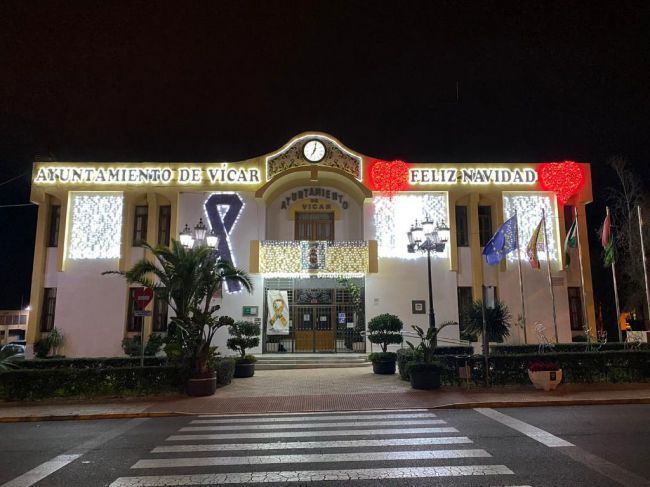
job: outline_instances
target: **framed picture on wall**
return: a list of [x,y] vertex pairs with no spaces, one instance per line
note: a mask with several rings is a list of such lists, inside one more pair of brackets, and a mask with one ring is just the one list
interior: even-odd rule
[[412,300],[412,314],[426,314],[426,305],[424,300]]

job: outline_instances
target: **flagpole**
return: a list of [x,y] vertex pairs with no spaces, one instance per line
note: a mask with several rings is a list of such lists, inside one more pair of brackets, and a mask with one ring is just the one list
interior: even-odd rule
[[650,290],[648,282],[647,264],[643,236],[643,231],[642,226],[643,224],[640,205],[637,206],[639,228],[641,248],[642,255],[642,259],[644,274],[646,296],[646,300],[648,311],[647,320],[650,320]]
[[[617,326],[619,342],[623,342],[622,335],[622,331],[620,325],[620,309],[618,292],[617,288],[617,284],[615,262],[616,259],[615,254],[611,264],[613,283],[615,300],[616,314],[616,326]],[[608,205],[606,208],[606,216],[609,217],[610,213]],[[611,226],[611,220],[610,223]]]
[[584,271],[582,259],[582,254],[580,240],[580,230],[578,208],[576,205],[574,208],[574,212],[576,223],[576,241],[578,249],[578,256],[580,271],[581,285],[583,305],[582,307],[584,323],[589,329],[588,316],[586,306],[587,303],[586,296],[584,278]]
[[552,304],[553,319],[554,329],[555,343],[559,343],[557,324],[556,310],[555,297],[552,282],[550,263],[551,258],[549,248],[549,241],[547,231],[545,212],[544,208],[542,208],[543,221],[544,235],[546,255],[547,259],[547,272],[548,276],[549,288],[551,296]]
[[519,283],[521,302],[521,308],[523,325],[524,339],[524,344],[527,344],[526,316],[525,311],[524,293],[521,262],[521,247],[519,244],[519,234],[518,221],[517,210],[515,210],[516,225],[517,251],[517,259],[518,267]]

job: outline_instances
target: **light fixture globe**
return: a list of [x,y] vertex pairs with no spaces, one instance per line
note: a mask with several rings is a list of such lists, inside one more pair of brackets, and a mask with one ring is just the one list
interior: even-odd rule
[[448,242],[450,237],[450,228],[446,225],[444,221],[441,221],[437,226],[436,230],[437,230],[439,241],[444,244]]
[[215,230],[211,230],[209,234],[206,237],[206,243],[208,247],[212,248],[216,248],[218,244],[218,238],[214,231]]
[[422,227],[425,237],[429,237],[430,238],[434,231],[434,222],[430,219],[428,215],[427,215],[422,223]]
[[413,238],[414,243],[419,244],[419,243],[424,241],[425,238],[423,228],[418,224],[417,219],[414,227],[412,227],[411,231]]
[[193,244],[194,240],[192,237],[191,231],[188,225],[186,223],[185,226],[183,230],[179,235],[179,240],[182,246],[186,248],[191,248]]
[[204,224],[202,220],[202,218],[200,218],[198,223],[194,228],[194,239],[200,242],[202,242],[205,240],[207,232],[207,228]]

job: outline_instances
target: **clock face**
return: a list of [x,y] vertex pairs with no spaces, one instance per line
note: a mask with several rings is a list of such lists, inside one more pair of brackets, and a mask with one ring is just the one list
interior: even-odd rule
[[305,158],[311,162],[317,162],[321,161],[324,157],[326,152],[324,144],[318,140],[310,140],[304,145],[303,152]]

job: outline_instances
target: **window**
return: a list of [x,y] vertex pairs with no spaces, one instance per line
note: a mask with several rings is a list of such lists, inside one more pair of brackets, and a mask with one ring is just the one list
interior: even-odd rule
[[133,245],[138,246],[141,241],[146,241],[147,237],[148,211],[148,206],[135,206],[135,212],[133,234]]
[[158,229],[158,244],[169,246],[170,242],[170,234],[171,212],[171,206],[167,205],[168,206],[160,206],[159,210]]
[[456,234],[457,246],[461,247],[465,247],[469,246],[468,220],[467,215],[468,215],[466,206],[455,206],[456,224]]
[[53,205],[50,209],[49,229],[48,234],[48,247],[57,247],[58,243],[60,220],[60,209],[61,207],[57,205]]
[[568,287],[569,308],[570,318],[570,325],[572,330],[583,330],[583,313],[581,295],[581,287]]
[[295,222],[295,240],[317,240],[334,241],[334,213],[305,213],[297,212]]
[[574,206],[569,205],[565,205],[564,210],[565,232],[569,233],[568,232],[575,219],[574,208]]
[[136,288],[130,288],[129,291],[128,314],[127,321],[127,332],[140,332],[143,328],[144,316],[135,316],[135,311],[141,310],[137,305],[134,296],[134,292]]
[[55,313],[56,301],[56,296],[57,288],[45,288],[44,293],[42,310],[41,321],[41,332],[48,332],[52,330],[54,326]]
[[471,287],[458,287],[457,290],[458,302],[459,320],[460,340],[476,341],[476,337],[469,335],[464,331],[467,325],[468,314],[473,302],[472,289]]
[[23,325],[27,323],[27,315],[20,315],[19,320],[19,324]]
[[168,332],[168,307],[164,300],[154,297],[153,318],[153,332]]
[[479,228],[480,246],[484,247],[487,243],[493,236],[492,225],[492,210],[491,206],[479,206],[478,209],[479,224]]

